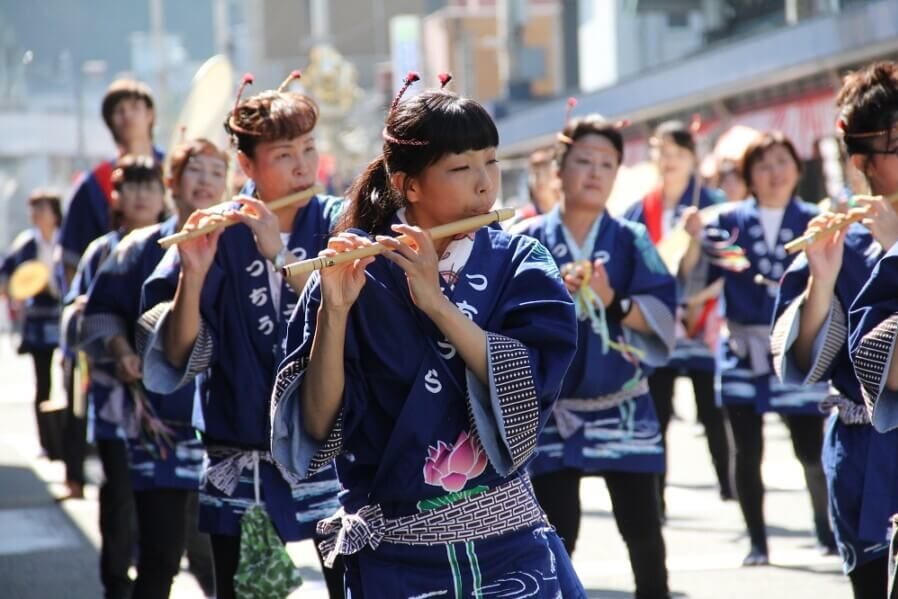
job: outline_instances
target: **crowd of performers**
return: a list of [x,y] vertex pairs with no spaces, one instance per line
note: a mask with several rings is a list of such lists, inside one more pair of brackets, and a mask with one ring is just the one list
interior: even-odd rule
[[[4,279],[35,260],[52,273],[44,289],[17,307],[23,320],[21,351],[34,357],[39,438],[49,458],[65,460],[67,497],[83,497],[85,451],[94,444],[105,474],[100,490],[100,576],[107,598],[167,598],[183,556],[208,597],[285,597],[300,581],[283,543],[314,540],[330,597],[586,597],[570,558],[578,544],[581,478],[604,478],[640,599],[668,598],[664,492],[667,463],[682,458],[666,441],[676,378],[689,377],[722,500],[738,499],[750,544],[744,566],[769,563],[762,471],[764,414],[780,414],[805,475],[820,550],[839,554],[857,599],[888,596],[891,516],[898,511],[898,271],[898,212],[885,197],[898,192],[898,64],[879,63],[847,75],[838,98],[838,129],[849,161],[864,177],[872,194],[826,213],[795,196],[803,165],[790,140],[775,132],[760,133],[737,164],[722,165],[715,188],[699,178],[695,139],[688,124],[664,122],[651,138],[660,184],[618,218],[605,211],[625,151],[620,125],[594,115],[568,115],[554,147],[533,156],[530,205],[509,228],[493,225],[446,239],[432,239],[427,229],[489,212],[499,195],[498,131],[484,107],[439,86],[401,101],[417,77],[411,73],[386,114],[382,150],[342,198],[319,194],[272,212],[268,203],[314,187],[318,164],[315,101],[283,86],[244,98],[245,79],[224,125],[237,157],[203,139],[183,140],[165,160],[153,141],[154,103],[149,89],[138,81],[118,80],[108,89],[101,110],[119,154],[82,177],[65,203],[45,189],[29,196],[33,227],[18,236],[1,264]],[[290,274],[281,267],[315,256],[334,256],[377,244],[383,251],[306,274]],[[61,349],[68,406],[63,422],[47,414],[54,349]],[[212,224],[230,224],[163,250],[160,238]],[[656,248],[677,233],[687,244],[673,269]],[[237,165],[249,180],[225,203],[228,169]],[[785,245],[809,232],[816,235],[803,253],[791,254]]]

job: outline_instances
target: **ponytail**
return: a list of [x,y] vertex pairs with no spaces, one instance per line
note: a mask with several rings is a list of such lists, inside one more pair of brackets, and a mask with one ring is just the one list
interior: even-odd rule
[[369,164],[347,192],[348,204],[335,228],[338,233],[354,227],[370,234],[389,233],[388,226],[395,212],[406,205],[406,189],[396,189],[391,183],[390,174],[404,173],[406,182],[421,176],[425,169],[448,154],[460,154],[470,150],[480,150],[499,145],[498,132],[492,119],[484,108],[473,100],[459,97],[444,90],[430,90],[417,95],[399,104],[388,114],[384,130],[383,153]]
[[390,182],[385,159],[382,154],[370,163],[365,170],[355,181],[347,194],[350,201],[348,206],[341,216],[337,225],[336,232],[344,231],[354,227],[372,234],[383,232],[394,212],[405,204],[393,188]]

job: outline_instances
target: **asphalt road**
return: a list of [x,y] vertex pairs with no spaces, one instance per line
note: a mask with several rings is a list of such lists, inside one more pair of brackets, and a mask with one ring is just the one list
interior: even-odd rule
[[[767,419],[764,476],[767,486],[766,504],[772,565],[748,569],[739,567],[748,545],[736,502],[720,502],[701,429],[695,423],[691,391],[688,383],[678,387],[676,404],[679,417],[671,423],[668,519],[665,529],[671,587],[677,597],[700,599],[831,599],[852,597],[836,557],[819,557],[814,548],[810,505],[799,464],[793,457],[785,428],[774,416]],[[40,458],[31,404],[33,379],[29,360],[15,354],[7,337],[0,337],[0,597],[11,599],[41,599],[53,597],[90,598],[103,596],[97,573],[97,486],[89,484],[86,499],[56,504],[52,499],[64,478],[63,466]],[[632,578],[624,546],[613,522],[608,497],[601,479],[589,479],[583,484],[584,519],[574,563],[592,598],[616,599],[632,596]],[[290,545],[290,552],[305,577],[305,585],[291,596],[296,599],[327,597],[312,548],[308,542]],[[198,585],[186,571],[176,578],[173,599],[202,598]],[[88,475],[95,482],[102,478],[98,462],[89,460]]]

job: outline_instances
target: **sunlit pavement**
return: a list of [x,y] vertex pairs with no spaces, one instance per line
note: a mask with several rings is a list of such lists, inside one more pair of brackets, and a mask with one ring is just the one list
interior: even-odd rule
[[[803,488],[803,474],[791,451],[786,431],[775,416],[767,419],[764,476],[767,487],[766,504],[772,566],[749,569],[739,567],[748,545],[736,502],[720,502],[701,428],[696,425],[690,387],[687,382],[679,387],[676,405],[679,418],[671,423],[668,489],[668,518],[665,530],[671,586],[675,596],[695,598],[834,599],[852,596],[836,557],[821,557],[814,549],[809,498]],[[16,355],[9,337],[0,336],[0,596],[12,599],[59,597],[90,598],[102,596],[97,571],[97,487],[89,484],[85,499],[55,504],[53,494],[60,492],[65,473],[61,463],[50,463],[39,456],[32,407],[33,382],[30,359]],[[632,579],[626,553],[610,512],[610,502],[601,479],[589,479],[583,484],[584,519],[574,563],[591,597],[617,599],[632,596]],[[291,596],[296,599],[327,597],[311,543],[291,544],[289,550],[304,576],[305,584]],[[176,578],[172,598],[202,597],[199,587],[186,571]],[[99,462],[89,459],[87,476],[94,481],[101,480]]]

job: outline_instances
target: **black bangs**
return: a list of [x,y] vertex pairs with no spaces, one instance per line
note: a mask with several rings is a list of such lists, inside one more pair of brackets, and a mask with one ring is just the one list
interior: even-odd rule
[[449,154],[459,154],[498,146],[499,136],[493,120],[484,108],[475,101],[441,90],[431,90],[424,92],[397,105],[388,115],[384,130],[383,154],[370,163],[366,170],[353,184],[347,194],[350,199],[349,205],[337,226],[337,230],[356,228],[369,232],[387,232],[390,219],[397,209],[407,205],[406,190],[394,188],[391,175],[401,173],[406,175],[406,183]]
[[492,118],[480,104],[471,100],[446,93],[434,95],[425,105],[426,109],[434,112],[434,118],[424,120],[429,131],[424,131],[422,138],[429,140],[435,154],[453,153],[457,154],[473,150],[480,150],[491,147],[497,147],[499,143],[498,131]]
[[408,151],[425,154],[430,158],[424,164],[432,164],[448,153],[456,154],[498,146],[499,142],[498,131],[492,118],[482,106],[474,100],[463,98],[448,92],[435,90],[425,92],[408,100],[396,109],[399,114],[388,123],[390,133],[403,140],[420,140],[428,142],[425,146],[392,146],[393,153]]
[[112,184],[115,189],[120,190],[123,184],[129,182],[140,183],[148,181],[158,181],[164,189],[161,165],[148,157],[140,156],[127,155],[118,160],[111,176]]

